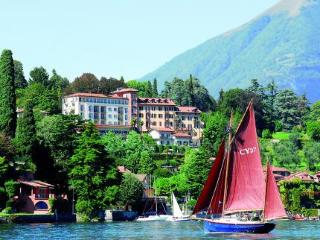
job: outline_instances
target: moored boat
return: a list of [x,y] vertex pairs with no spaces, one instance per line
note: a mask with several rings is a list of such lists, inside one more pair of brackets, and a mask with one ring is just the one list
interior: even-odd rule
[[167,218],[167,221],[177,222],[184,221],[189,221],[190,219],[190,217],[182,214],[184,213],[182,212],[176,199],[174,194],[173,192],[171,197],[172,199],[172,209],[173,215]]
[[265,177],[263,172],[256,129],[254,111],[252,102],[250,102],[234,135],[232,133],[232,118],[230,119],[229,128],[229,136],[228,141],[223,140],[219,148],[216,159],[209,173],[208,178],[199,197],[194,209],[193,214],[206,210],[207,215],[204,221],[204,227],[207,232],[226,232],[267,233],[271,231],[275,228],[275,223],[270,222],[275,219],[287,217],[285,210],[281,201],[280,196],[269,162],[267,166],[267,173]]

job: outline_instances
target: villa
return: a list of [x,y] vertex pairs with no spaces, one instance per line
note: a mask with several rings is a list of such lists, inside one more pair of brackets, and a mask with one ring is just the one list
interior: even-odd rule
[[19,209],[18,207],[19,212],[24,212],[38,214],[48,213],[50,210],[49,199],[55,197],[53,192],[54,186],[50,184],[41,181],[35,180],[17,180],[20,184],[19,189],[19,194],[14,197],[15,201],[19,204]]

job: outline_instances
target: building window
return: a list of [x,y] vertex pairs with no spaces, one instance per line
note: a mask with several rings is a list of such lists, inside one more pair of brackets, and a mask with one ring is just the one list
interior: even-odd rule
[[106,107],[105,106],[101,106],[101,112],[104,113],[106,109]]
[[162,111],[162,107],[160,106],[158,107],[159,111]]
[[188,124],[188,130],[192,130],[192,124]]
[[142,118],[144,117],[144,114],[143,113],[139,113],[139,117]]
[[94,112],[99,112],[99,106],[94,106]]
[[185,116],[181,116],[181,119],[184,120],[185,120]]
[[117,108],[114,108],[114,111],[117,111]]
[[173,122],[170,122],[170,126],[172,127],[173,126]]
[[192,120],[192,116],[188,116],[188,120],[191,121]]
[[163,118],[163,114],[158,114],[158,118]]
[[93,110],[93,106],[91,105],[89,105],[89,111],[92,112]]
[[108,111],[111,112],[112,110],[112,108],[108,108]]
[[84,105],[80,105],[80,111],[84,111]]
[[159,122],[159,126],[161,127],[162,126],[162,122]]
[[154,126],[158,125],[157,124],[154,120],[151,125]]

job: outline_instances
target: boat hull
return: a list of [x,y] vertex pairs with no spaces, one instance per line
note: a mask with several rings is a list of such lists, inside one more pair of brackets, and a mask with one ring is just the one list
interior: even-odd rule
[[207,232],[211,232],[230,233],[268,233],[274,229],[276,224],[272,223],[228,223],[220,222],[209,219],[208,220],[204,220],[204,227]]

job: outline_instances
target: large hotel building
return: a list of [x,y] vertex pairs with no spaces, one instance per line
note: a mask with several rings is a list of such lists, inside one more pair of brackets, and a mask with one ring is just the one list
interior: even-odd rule
[[130,131],[133,120],[139,123],[139,131],[149,133],[158,144],[169,145],[169,144],[199,146],[202,134],[203,124],[200,120],[201,111],[197,107],[181,106],[176,106],[173,100],[166,98],[138,98],[136,89],[128,88],[124,88],[113,92],[108,96],[103,94],[85,93],[75,93],[64,97],[62,109],[63,114],[73,114],[80,115],[85,120],[90,120],[94,122],[101,133],[112,131],[119,134],[126,134]]

